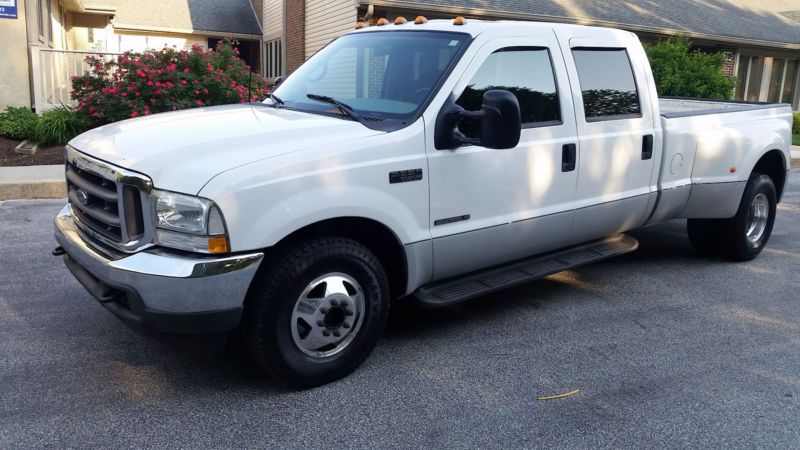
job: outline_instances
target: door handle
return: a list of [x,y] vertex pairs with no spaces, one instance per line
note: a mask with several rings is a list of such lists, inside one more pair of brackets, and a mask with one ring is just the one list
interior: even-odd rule
[[641,160],[648,160],[652,158],[653,148],[653,135],[643,135]]
[[566,144],[562,146],[562,172],[570,172],[574,170],[576,166],[576,144]]

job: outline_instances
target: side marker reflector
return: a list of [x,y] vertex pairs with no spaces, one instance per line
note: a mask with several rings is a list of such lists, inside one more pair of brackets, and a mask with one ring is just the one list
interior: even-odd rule
[[227,253],[229,250],[227,240],[225,236],[213,236],[208,238],[208,249],[209,253],[217,254],[222,253]]

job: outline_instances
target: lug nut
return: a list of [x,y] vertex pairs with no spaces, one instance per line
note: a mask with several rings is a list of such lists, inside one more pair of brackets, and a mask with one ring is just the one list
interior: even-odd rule
[[317,325],[321,327],[325,325],[324,321],[322,320],[318,320],[317,323]]
[[333,306],[338,306],[339,302],[335,299],[331,300],[330,301],[330,305]]
[[345,311],[345,315],[348,316],[353,316],[353,314],[354,314],[352,310],[348,309],[346,310]]
[[327,314],[329,310],[327,307],[324,307],[320,309],[320,312],[323,314]]
[[336,337],[340,337],[340,333],[337,329],[336,331],[333,331],[333,335]]
[[342,328],[349,329],[351,327],[350,323],[346,322],[344,322],[342,326],[344,327]]
[[330,331],[326,330],[325,330],[322,332],[323,336],[327,336],[326,337],[330,336]]

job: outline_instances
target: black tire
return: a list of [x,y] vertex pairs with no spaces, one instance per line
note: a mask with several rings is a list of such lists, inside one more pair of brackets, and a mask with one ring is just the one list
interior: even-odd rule
[[[770,237],[773,227],[776,213],[777,201],[777,194],[773,180],[769,176],[759,173],[753,173],[747,183],[736,215],[732,218],[726,220],[722,229],[720,241],[722,249],[728,258],[735,261],[748,261],[754,259],[765,247]],[[759,195],[766,197],[768,213],[763,231],[757,241],[751,241],[748,237],[748,231],[751,221],[749,217],[754,200]]]
[[719,229],[722,225],[718,219],[687,219],[687,229],[689,240],[692,245],[700,254],[708,256],[717,256],[722,254]]
[[[371,353],[381,336],[387,320],[389,307],[389,283],[380,262],[367,248],[354,240],[338,237],[325,237],[299,242],[270,255],[271,262],[262,266],[247,296],[242,325],[242,333],[252,358],[259,368],[277,380],[293,387],[306,388],[317,386],[342,378],[356,369]],[[293,339],[292,315],[299,298],[316,279],[331,273],[345,274],[359,284],[363,295],[363,314],[355,314],[362,320],[351,341],[337,353],[326,357],[308,356]]]

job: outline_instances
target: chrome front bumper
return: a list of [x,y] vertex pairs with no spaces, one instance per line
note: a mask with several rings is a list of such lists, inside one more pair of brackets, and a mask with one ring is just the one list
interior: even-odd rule
[[200,334],[230,330],[238,325],[247,291],[264,255],[260,252],[227,256],[204,256],[173,252],[158,248],[152,248],[133,254],[112,254],[113,250],[105,250],[85,239],[77,227],[68,204],[55,218],[55,238],[64,250],[65,263],[76,278],[100,303],[125,322],[135,327],[159,332]]

